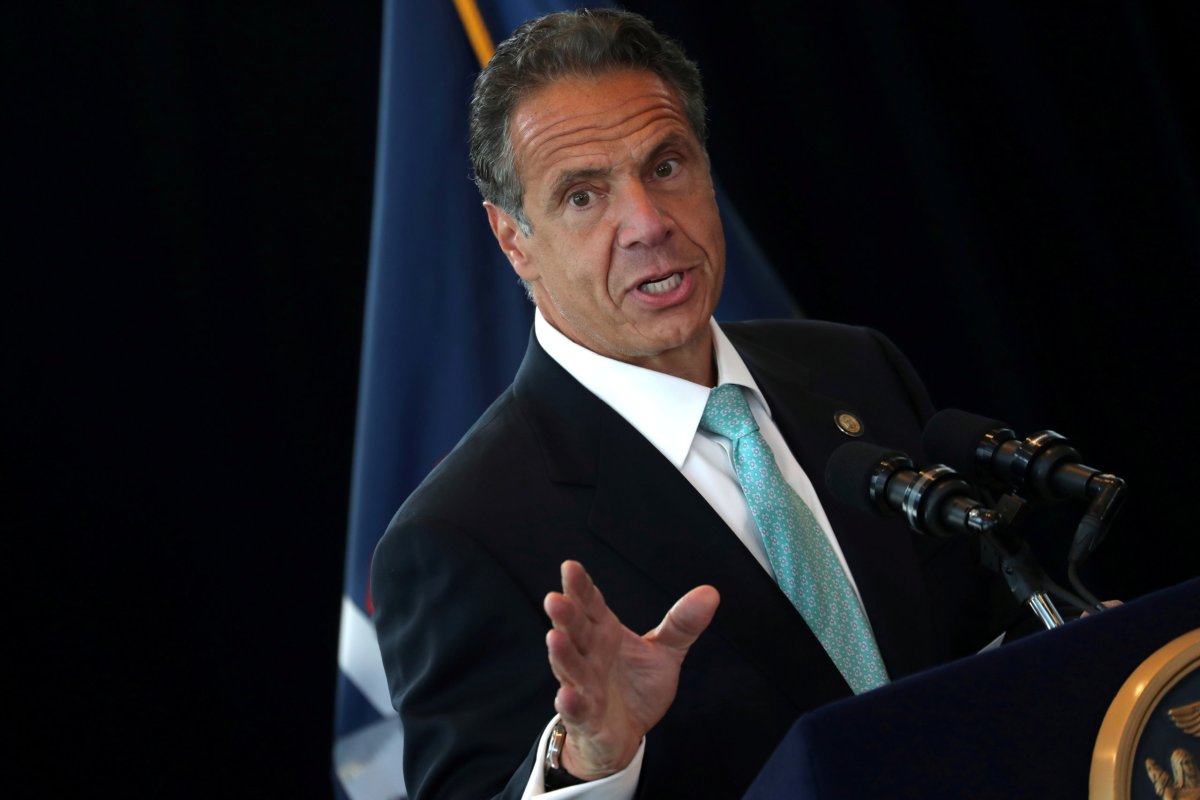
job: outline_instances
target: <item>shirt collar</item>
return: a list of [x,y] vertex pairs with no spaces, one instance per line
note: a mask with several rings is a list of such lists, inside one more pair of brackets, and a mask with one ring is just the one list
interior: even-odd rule
[[[535,334],[539,343],[549,355],[586,388],[607,404],[635,428],[677,468],[681,467],[691,448],[710,391],[708,387],[669,375],[602,356],[572,341],[550,324],[538,309],[535,313]],[[770,416],[769,408],[743,360],[715,321],[710,319],[713,336],[718,384],[733,383],[752,390],[746,395],[750,404]]]

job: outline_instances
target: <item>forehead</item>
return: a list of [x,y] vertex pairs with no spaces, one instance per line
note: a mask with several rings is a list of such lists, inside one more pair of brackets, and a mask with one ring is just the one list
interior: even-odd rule
[[514,110],[509,127],[518,170],[523,179],[536,180],[549,172],[593,166],[611,166],[614,160],[639,159],[668,135],[695,141],[680,99],[668,84],[652,72],[624,70],[593,77],[573,76],[561,78],[541,87],[521,101]]

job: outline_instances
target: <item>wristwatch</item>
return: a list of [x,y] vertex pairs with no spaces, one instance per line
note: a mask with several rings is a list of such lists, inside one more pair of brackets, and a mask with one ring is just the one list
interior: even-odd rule
[[545,759],[544,782],[544,787],[546,791],[582,784],[588,782],[571,774],[562,767],[560,761],[566,738],[567,732],[563,724],[560,722],[555,724],[550,736]]

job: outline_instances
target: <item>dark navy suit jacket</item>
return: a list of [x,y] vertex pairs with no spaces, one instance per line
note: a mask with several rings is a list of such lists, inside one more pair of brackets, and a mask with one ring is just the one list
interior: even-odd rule
[[[534,764],[531,746],[554,713],[555,682],[547,663],[543,597],[559,586],[559,564],[566,558],[582,562],[619,618],[635,632],[653,629],[673,602],[696,585],[712,584],[722,595],[716,617],[684,661],[677,698],[663,720],[648,734],[638,797],[739,798],[798,714],[851,693],[814,636],[774,582],[683,475],[633,428],[551,359],[533,338],[516,379],[402,506],[376,550],[372,574],[375,620],[390,687],[405,728],[405,777],[412,798],[519,797]],[[867,329],[805,320],[722,325],[757,381],[793,454],[815,485],[856,582],[890,674],[894,679],[979,648],[998,627],[1004,591],[980,568],[971,541],[924,541],[898,521],[874,518],[830,499],[823,478],[827,459],[849,437],[834,424],[837,412],[849,411],[864,423],[863,439],[920,456],[920,434],[933,409],[925,390],[904,357],[882,336]]]

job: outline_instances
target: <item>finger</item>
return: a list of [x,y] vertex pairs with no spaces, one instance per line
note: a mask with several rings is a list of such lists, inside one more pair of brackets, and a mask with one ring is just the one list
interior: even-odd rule
[[551,592],[545,597],[543,606],[554,629],[563,633],[581,653],[586,654],[593,649],[597,634],[596,629],[598,623],[589,617],[582,608],[576,597],[557,592]]
[[574,687],[562,684],[556,694],[553,705],[557,713],[562,717],[564,722],[574,728],[581,725],[581,721],[588,718],[588,707],[582,693],[576,691]]
[[569,624],[561,629],[569,633],[577,647],[586,655],[598,647],[603,647],[603,641],[615,635],[622,626],[607,605],[601,591],[581,564],[575,561],[565,561],[561,568],[564,596],[574,604],[574,614]]
[[720,601],[720,595],[714,587],[705,585],[695,588],[679,599],[668,612],[658,627],[646,637],[673,649],[686,651],[710,624]]
[[576,561],[569,560],[563,562],[561,566],[561,574],[564,593],[578,602],[580,609],[593,621],[599,622],[605,619],[609,611],[602,593],[582,564]]
[[547,633],[546,641],[550,667],[560,686],[555,698],[555,708],[569,724],[583,725],[587,728],[594,727],[593,715],[595,706],[594,689],[594,672],[586,657],[577,650],[566,635],[553,629]]
[[561,685],[575,685],[586,679],[585,665],[585,659],[567,635],[560,631],[553,629],[547,633],[546,640],[548,658],[552,672]]
[[590,577],[580,562],[572,560],[564,560],[560,566],[560,576],[564,593],[583,599],[591,584]]
[[552,623],[552,628],[547,634],[546,643],[552,669],[561,683],[585,684],[595,680],[597,668],[591,661],[591,648],[596,640],[596,626],[580,609],[575,599],[557,592],[550,592],[545,598],[544,607]]
[[560,629],[567,629],[573,624],[579,615],[577,611],[577,605],[574,600],[559,592],[550,592],[544,598],[543,607],[553,626]]

